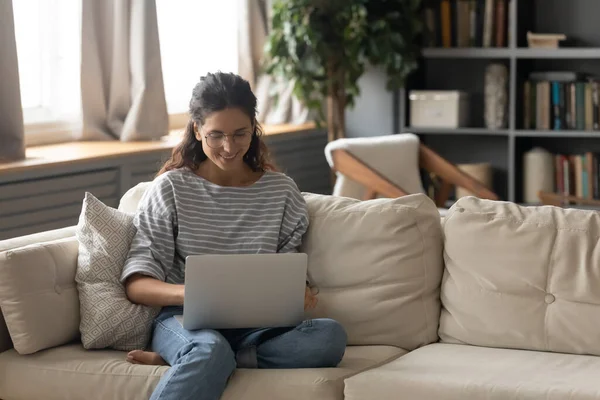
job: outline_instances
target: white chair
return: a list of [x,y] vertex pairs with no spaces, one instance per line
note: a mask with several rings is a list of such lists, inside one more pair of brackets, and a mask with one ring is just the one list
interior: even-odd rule
[[463,187],[478,197],[497,200],[498,196],[479,181],[465,173],[420,142],[418,136],[407,133],[372,137],[350,138],[339,139],[326,144],[325,153],[329,165],[336,174],[336,181],[334,186],[333,195],[366,200],[378,197],[397,197],[417,193],[426,193],[421,180],[420,169],[426,170],[441,180],[434,199],[437,206],[443,209],[454,186]]

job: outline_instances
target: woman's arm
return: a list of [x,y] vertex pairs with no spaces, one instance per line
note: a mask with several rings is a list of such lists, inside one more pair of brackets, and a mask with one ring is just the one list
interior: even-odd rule
[[131,302],[149,306],[183,305],[183,285],[177,285],[170,283],[166,283],[170,271],[173,267],[175,256],[175,242],[177,225],[173,191],[170,181],[164,177],[158,177],[145,193],[141,201],[133,221],[137,231],[132,241],[127,259],[123,268],[120,280],[125,287],[127,296]]
[[184,299],[184,285],[179,285],[167,283],[151,277],[140,274],[132,274],[125,282],[126,293],[129,299],[133,303],[159,307],[170,306],[178,306],[183,305]]

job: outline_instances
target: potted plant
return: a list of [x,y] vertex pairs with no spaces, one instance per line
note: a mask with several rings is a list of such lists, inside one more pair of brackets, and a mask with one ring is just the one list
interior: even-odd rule
[[325,121],[324,100],[327,99],[327,121],[329,142],[345,136],[345,109],[354,105],[354,99],[359,93],[358,80],[368,64],[385,68],[388,77],[387,88],[393,90],[403,86],[406,78],[417,66],[417,59],[420,54],[419,37],[423,29],[420,7],[421,0],[277,0],[273,5],[270,35],[266,44],[266,73],[294,81],[294,93],[309,109],[317,111],[317,122]]

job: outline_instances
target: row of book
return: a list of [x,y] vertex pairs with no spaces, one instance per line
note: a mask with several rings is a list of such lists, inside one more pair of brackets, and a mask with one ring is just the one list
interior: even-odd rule
[[424,47],[506,47],[508,42],[508,5],[510,0],[428,0],[424,2],[424,19],[426,27],[426,33],[424,37]]
[[600,154],[589,152],[582,154],[569,155],[561,154],[555,154],[555,187],[556,193],[588,199],[600,199],[600,181],[599,170]]
[[574,72],[532,72],[524,83],[523,92],[523,123],[524,129],[552,130],[600,130],[599,80]]

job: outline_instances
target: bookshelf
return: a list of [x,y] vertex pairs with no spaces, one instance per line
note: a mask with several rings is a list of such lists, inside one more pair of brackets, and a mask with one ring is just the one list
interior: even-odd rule
[[[596,15],[600,15],[600,0],[506,0],[506,34],[503,47],[483,47],[481,42],[475,47],[457,47],[454,39],[451,47],[444,47],[438,38],[437,47],[424,47],[419,68],[410,78],[405,89],[400,90],[396,119],[396,131],[416,133],[429,147],[456,164],[490,162],[493,169],[493,190],[504,200],[523,203],[523,181],[522,170],[524,154],[535,147],[541,147],[555,154],[579,154],[590,151],[600,154],[600,130],[570,130],[532,129],[524,126],[524,84],[531,72],[546,71],[572,71],[600,77],[600,31],[596,26]],[[461,90],[469,93],[471,120],[469,126],[456,129],[422,128],[411,127],[408,95],[410,90]],[[503,129],[486,129],[483,121],[484,101],[483,97],[485,69],[491,63],[505,64],[509,72],[508,90],[507,127]],[[561,43],[559,49],[528,48],[526,36],[528,31],[539,33],[565,33],[569,40]],[[441,0],[430,0],[429,5],[439,6]],[[456,3],[464,0],[449,0]],[[486,0],[477,0],[479,4]]]

